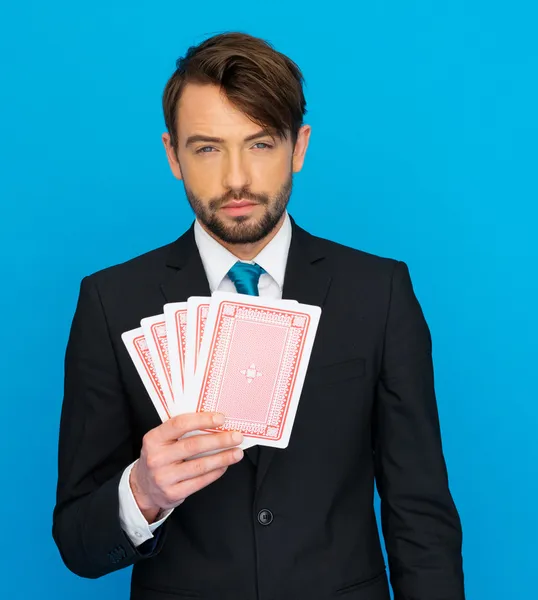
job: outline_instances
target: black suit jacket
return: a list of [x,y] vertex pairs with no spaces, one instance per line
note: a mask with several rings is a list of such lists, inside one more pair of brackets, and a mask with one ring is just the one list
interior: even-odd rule
[[211,294],[191,228],[176,242],[83,279],[66,353],[65,388],[60,430],[57,500],[53,518],[53,535],[65,564],[75,573],[92,579],[133,564],[131,596],[134,600],[196,598],[211,600],[331,600],[389,600],[389,590],[373,506],[374,476],[382,502],[382,527],[388,553],[391,581],[397,600],[460,600],[464,599],[459,518],[449,491],[435,400],[430,333],[414,293],[406,263],[364,253],[308,234],[293,222],[293,233],[282,296],[322,307],[322,315],[289,446],[285,449],[260,448],[257,462],[249,453],[217,481],[185,500],[161,527],[156,539],[134,548],[119,522],[118,485],[124,468],[138,457],[144,434],[161,423],[119,336],[138,326],[141,318],[162,312],[163,303]]

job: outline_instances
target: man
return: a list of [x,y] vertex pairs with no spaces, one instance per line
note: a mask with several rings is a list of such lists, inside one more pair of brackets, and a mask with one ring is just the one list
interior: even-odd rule
[[[262,40],[243,34],[220,34],[190,49],[165,87],[163,103],[167,132],[162,137],[173,176],[182,180],[197,221],[174,243],[83,279],[67,350],[65,392],[60,430],[58,491],[52,532],[66,566],[81,576],[95,578],[133,564],[131,594],[133,600],[187,598],[269,600],[324,599],[389,600],[389,590],[373,506],[374,477],[382,500],[382,523],[389,561],[391,582],[397,600],[463,600],[460,521],[448,488],[434,390],[430,335],[404,263],[368,254],[307,234],[286,213],[294,174],[302,169],[311,129],[302,122],[306,110],[299,67]],[[219,290],[242,291],[248,263],[250,293],[322,306],[323,311],[289,446],[285,449],[255,448],[240,452],[241,437],[227,432],[183,438],[187,432],[213,426],[222,414],[183,414],[161,424],[121,341],[122,332],[138,327],[141,318],[161,312],[163,304]],[[207,450],[220,450],[200,458],[185,460]]]

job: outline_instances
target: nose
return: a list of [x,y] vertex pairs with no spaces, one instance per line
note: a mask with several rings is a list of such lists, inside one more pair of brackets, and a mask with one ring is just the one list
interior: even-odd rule
[[224,188],[235,189],[241,189],[247,187],[251,184],[249,171],[246,162],[240,152],[229,152],[224,162],[223,182]]

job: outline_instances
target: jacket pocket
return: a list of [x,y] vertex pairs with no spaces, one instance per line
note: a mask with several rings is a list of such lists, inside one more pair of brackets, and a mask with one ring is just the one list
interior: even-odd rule
[[342,587],[337,588],[334,593],[338,596],[353,592],[361,589],[368,588],[382,581],[387,577],[384,569],[383,571],[374,577],[353,582]]

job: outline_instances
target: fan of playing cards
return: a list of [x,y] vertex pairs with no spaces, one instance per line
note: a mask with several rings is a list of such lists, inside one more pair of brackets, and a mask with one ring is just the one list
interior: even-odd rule
[[234,293],[216,292],[210,297],[190,297],[187,302],[165,304],[162,314],[141,319],[141,327],[124,333],[122,338],[151,399],[163,422],[174,415],[191,412],[221,412],[227,417],[223,426],[194,433],[208,433],[226,430],[240,431],[244,437],[241,448],[260,445],[284,448],[288,445],[321,313],[320,307],[301,304],[292,300],[274,300]]

